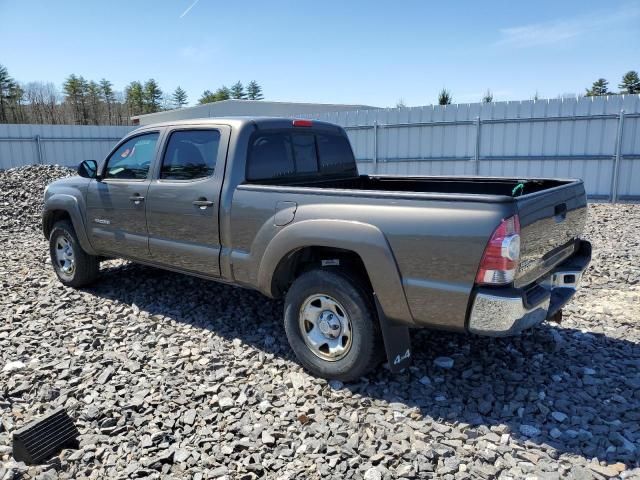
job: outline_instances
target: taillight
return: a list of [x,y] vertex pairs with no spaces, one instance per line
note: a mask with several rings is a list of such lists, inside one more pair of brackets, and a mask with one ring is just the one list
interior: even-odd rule
[[296,127],[311,127],[313,126],[313,122],[310,120],[303,120],[299,119],[297,120],[293,120],[293,126]]
[[476,277],[476,283],[497,285],[511,283],[514,279],[520,255],[520,227],[518,215],[513,216],[503,220],[493,233],[485,249]]

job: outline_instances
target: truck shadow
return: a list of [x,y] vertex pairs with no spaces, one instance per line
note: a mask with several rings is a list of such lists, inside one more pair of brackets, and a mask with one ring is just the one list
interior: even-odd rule
[[[377,401],[398,402],[415,409],[417,422],[438,423],[446,427],[430,433],[436,441],[455,446],[449,437],[446,428],[455,424],[469,436],[484,436],[498,447],[489,445],[477,454],[491,465],[502,441],[515,441],[531,450],[543,450],[553,457],[563,453],[573,454],[608,462],[622,462],[629,468],[640,465],[640,345],[626,340],[573,329],[543,325],[518,337],[497,339],[423,330],[412,333],[414,359],[409,371],[393,376],[383,365],[362,380],[345,386],[367,405]],[[223,338],[236,339],[259,350],[297,362],[288,346],[281,321],[282,304],[254,292],[135,264],[104,268],[99,282],[87,291],[97,296],[130,305],[134,304],[141,310],[210,331]],[[454,360],[452,368],[440,368],[433,360],[441,356],[449,357]],[[397,422],[406,420],[399,414]]]

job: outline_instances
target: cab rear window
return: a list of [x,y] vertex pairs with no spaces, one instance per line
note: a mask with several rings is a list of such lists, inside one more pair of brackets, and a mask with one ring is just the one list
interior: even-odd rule
[[331,134],[305,132],[303,133],[288,131],[263,132],[256,134],[252,139],[249,152],[246,173],[247,181],[254,182],[284,179],[311,178],[329,174],[348,174],[353,176],[358,175],[355,160],[348,139],[343,136]]

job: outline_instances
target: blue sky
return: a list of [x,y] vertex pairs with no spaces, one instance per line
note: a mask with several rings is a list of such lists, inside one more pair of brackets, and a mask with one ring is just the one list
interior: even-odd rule
[[61,85],[67,75],[74,72],[90,79],[109,78],[120,91],[130,80],[155,78],[166,92],[180,85],[188,92],[190,103],[195,103],[203,90],[254,79],[262,85],[267,100],[365,104],[393,107],[401,97],[408,106],[433,104],[441,87],[448,87],[457,103],[479,101],[487,87],[494,92],[495,101],[529,99],[537,90],[542,98],[568,93],[582,93],[597,77],[606,77],[614,89],[625,71],[640,70],[640,1],[474,1],[464,2],[390,1],[255,1],[225,2],[213,0],[157,0],[62,1],[0,0],[0,61],[18,81],[42,80]]

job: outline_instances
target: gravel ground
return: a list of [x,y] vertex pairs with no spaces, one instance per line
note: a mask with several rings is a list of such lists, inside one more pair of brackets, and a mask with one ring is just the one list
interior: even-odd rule
[[[588,235],[594,245],[594,261],[577,297],[566,309],[562,325],[545,325],[512,339],[495,339],[422,331],[413,334],[415,361],[409,372],[393,376],[383,367],[358,383],[345,385],[313,378],[298,367],[287,344],[281,322],[281,303],[268,300],[260,294],[142,266],[113,261],[104,263],[101,279],[94,287],[76,292],[58,283],[48,261],[47,244],[38,229],[43,187],[51,179],[68,174],[63,168],[30,167],[0,173],[0,461],[0,478],[32,477],[49,478],[225,478],[236,479],[363,478],[368,480],[386,478],[640,478],[640,205],[590,205]],[[54,407],[65,406],[81,431],[81,450],[67,450],[44,466],[28,467],[11,459],[11,432]]]

